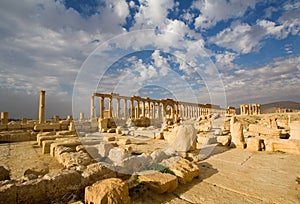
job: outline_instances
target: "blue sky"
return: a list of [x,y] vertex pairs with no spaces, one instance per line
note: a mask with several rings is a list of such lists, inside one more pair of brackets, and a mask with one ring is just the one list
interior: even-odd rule
[[28,117],[35,118],[37,114],[37,96],[40,89],[46,90],[46,111],[49,118],[56,114],[63,116],[72,113],[72,95],[75,95],[75,105],[79,112],[88,112],[89,100],[88,95],[95,90],[106,92],[115,91],[123,95],[137,94],[154,97],[172,97],[179,100],[206,103],[214,102],[223,105],[232,105],[237,107],[242,103],[265,103],[282,100],[291,100],[300,102],[300,45],[300,1],[287,1],[231,0],[207,1],[139,0],[132,1],[124,0],[112,1],[87,0],[83,1],[69,0],[46,1],[40,0],[28,0],[20,1],[2,0],[0,6],[0,111],[9,111],[11,117]]

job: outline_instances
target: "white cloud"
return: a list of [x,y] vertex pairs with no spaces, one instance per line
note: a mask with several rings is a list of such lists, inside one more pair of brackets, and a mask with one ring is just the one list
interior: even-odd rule
[[235,18],[240,17],[244,15],[248,8],[254,8],[256,4],[256,0],[243,1],[245,0],[234,0],[226,1],[222,0],[214,1],[205,0],[203,1],[194,1],[194,3],[193,4],[195,8],[199,9],[201,13],[199,15],[195,20],[195,27],[198,28],[206,29],[211,27],[215,25],[220,21],[224,20],[225,21],[231,18]]
[[229,28],[227,28],[220,32],[215,36],[210,38],[209,41],[221,47],[228,48],[240,53],[249,53],[254,51],[258,51],[261,47],[261,40],[269,36],[273,36],[280,39],[287,37],[287,34],[284,29],[284,26],[280,25],[277,25],[273,22],[266,20],[258,20],[255,25],[251,26],[248,24],[237,21],[233,22]]
[[254,102],[263,103],[267,103],[272,101],[287,100],[296,100],[300,98],[298,87],[300,87],[300,83],[299,79],[300,75],[300,55],[295,57],[287,58],[280,58],[275,60],[268,65],[263,66],[250,69],[245,69],[241,68],[233,73],[223,73],[222,78],[225,86],[227,98],[230,105],[231,104],[237,106],[242,103],[250,103]]
[[216,65],[219,69],[224,70],[229,70],[237,66],[232,62],[237,58],[238,54],[232,52],[226,51],[224,53],[218,54],[215,55],[216,63]]

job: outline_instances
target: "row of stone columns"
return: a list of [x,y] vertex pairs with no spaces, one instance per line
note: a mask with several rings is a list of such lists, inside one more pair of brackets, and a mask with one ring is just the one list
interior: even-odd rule
[[260,104],[241,104],[240,107],[240,114],[243,115],[259,115],[261,112],[260,108]]
[[[147,117],[151,119],[161,119],[165,117],[174,119],[183,118],[194,118],[198,117],[202,115],[207,115],[213,112],[211,108],[204,107],[198,104],[194,104],[182,102],[175,101],[171,99],[167,99],[155,100],[147,98],[143,98],[138,96],[128,97],[113,93],[109,94],[104,94],[96,93],[91,96],[91,118],[95,118],[95,105],[94,98],[95,96],[100,98],[100,118],[102,119],[106,117],[109,118],[113,117],[117,118],[121,118],[121,101],[122,99],[124,104],[123,111],[123,117],[125,120],[129,117],[135,119],[143,117]],[[113,115],[113,99],[116,99],[116,111]],[[105,110],[104,103],[106,98],[109,100],[108,106],[108,110]],[[221,109],[213,111],[215,112],[219,111],[221,113],[226,112],[226,110]],[[128,100],[131,103],[128,110]]]

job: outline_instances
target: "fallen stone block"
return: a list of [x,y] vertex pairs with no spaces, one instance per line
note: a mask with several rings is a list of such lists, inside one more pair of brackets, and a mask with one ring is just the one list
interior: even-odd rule
[[37,131],[52,130],[60,130],[60,124],[58,123],[54,123],[52,124],[37,124],[34,126],[34,130]]
[[47,167],[43,168],[32,168],[28,169],[24,172],[24,176],[29,175],[31,174],[36,176],[37,177],[43,176],[48,173],[49,173],[49,168]]
[[263,148],[263,139],[252,137],[248,138],[247,139],[247,149],[251,151],[261,151]]
[[217,136],[217,142],[222,145],[225,146],[229,146],[231,142],[231,137],[229,136]]
[[242,124],[238,122],[236,122],[231,125],[231,147],[242,148],[242,150],[245,146],[245,142],[243,132]]
[[114,141],[117,139],[113,136],[107,136],[103,138],[103,140],[109,142],[110,141]]
[[294,139],[283,139],[269,138],[265,138],[264,141],[266,149],[266,151],[272,152],[279,151],[294,154],[300,155],[300,140]]
[[281,130],[279,129],[270,128],[265,126],[254,124],[250,124],[249,127],[249,131],[252,132],[257,133],[259,135],[269,136],[275,138],[280,138],[281,132]]
[[110,150],[114,147],[113,145],[109,143],[103,143],[105,142],[101,143],[98,145],[97,144],[98,150],[98,154],[103,157],[107,157],[109,154]]
[[131,140],[127,138],[122,138],[118,140],[117,144],[120,145],[126,145],[131,144]]
[[290,139],[295,139],[300,140],[300,121],[294,121],[290,123]]
[[90,185],[100,180],[106,179],[108,178],[112,178],[117,176],[115,171],[114,171],[100,163],[95,163],[87,166],[87,168],[83,171],[82,176],[84,180],[84,184],[85,186]]
[[188,182],[191,182],[193,179],[194,178],[199,176],[199,169],[198,165],[189,161],[185,159],[181,158],[181,159],[171,166],[169,169],[174,172],[178,179],[179,183],[184,184]]
[[42,143],[42,152],[43,154],[47,154],[50,153],[50,145],[56,141],[54,140],[44,140]]
[[153,191],[160,194],[167,192],[169,193],[174,191],[178,186],[178,180],[176,176],[167,173],[155,172],[152,171],[148,173],[146,172],[144,173],[138,177],[139,182],[141,182],[143,183]]
[[130,204],[131,202],[129,195],[129,190],[128,185],[121,180],[122,179],[114,178],[109,178],[111,179],[106,179],[95,183],[91,186],[86,187],[85,190],[85,203],[115,203]]

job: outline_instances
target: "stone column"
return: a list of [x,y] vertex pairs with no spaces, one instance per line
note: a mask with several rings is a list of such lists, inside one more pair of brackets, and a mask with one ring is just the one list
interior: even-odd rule
[[79,117],[80,120],[84,120],[84,113],[82,111],[80,114],[80,119]]
[[100,97],[100,119],[103,119],[104,117],[104,110],[105,112],[104,107],[104,97]]
[[151,108],[150,101],[148,101],[148,117],[151,118],[150,111]]
[[39,109],[39,123],[44,123],[45,121],[45,91],[43,90],[41,90],[40,93]]
[[135,118],[140,118],[140,101],[137,100],[137,106],[136,111]]
[[112,118],[112,98],[109,98],[109,113],[108,118]]
[[94,119],[95,117],[95,111],[94,100],[94,96],[91,96],[91,99],[90,104],[91,102],[90,107],[90,119]]
[[58,115],[54,115],[54,122],[57,122],[58,123],[60,119]]
[[127,120],[128,116],[128,112],[127,103],[127,99],[124,99],[124,119]]
[[142,101],[142,117],[145,117],[145,101]]
[[117,116],[115,117],[120,118],[120,100],[121,99],[117,98]]
[[8,112],[1,112],[1,125],[7,125],[8,123]]
[[134,117],[134,101],[132,100],[130,100],[130,107],[131,119],[135,118]]
[[162,119],[162,108],[160,103],[158,103],[158,118],[160,122]]

